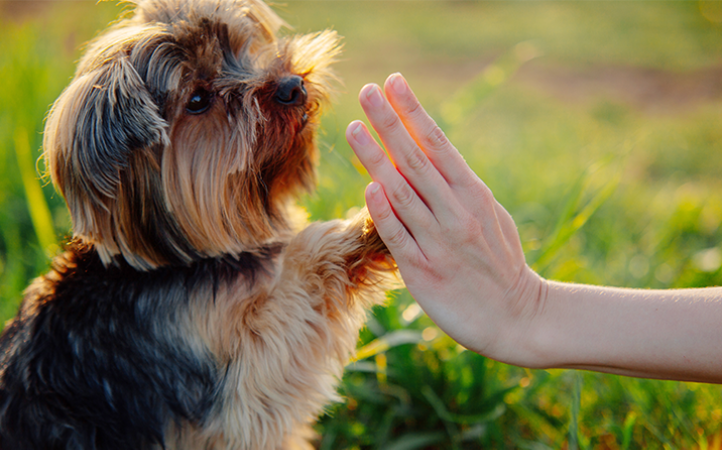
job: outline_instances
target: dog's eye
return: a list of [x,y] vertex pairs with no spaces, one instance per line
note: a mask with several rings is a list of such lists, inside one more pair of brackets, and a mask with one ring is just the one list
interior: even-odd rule
[[208,110],[211,105],[213,97],[212,93],[204,89],[197,89],[191,96],[186,106],[186,111],[191,114],[200,114]]

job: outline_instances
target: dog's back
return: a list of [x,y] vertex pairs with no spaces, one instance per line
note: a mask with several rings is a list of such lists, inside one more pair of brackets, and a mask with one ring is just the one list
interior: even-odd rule
[[[202,272],[219,271],[217,267],[190,266],[183,270],[161,270],[153,273],[139,272],[127,265],[105,267],[94,250],[72,244],[66,254],[56,259],[53,271],[33,283],[27,292],[18,317],[8,325],[0,341],[0,449],[143,449],[160,442],[170,420],[201,421],[209,412],[218,374],[211,355],[197,354],[179,334],[182,329],[175,321],[189,308],[189,293],[208,281]],[[222,260],[210,264],[223,265]]]

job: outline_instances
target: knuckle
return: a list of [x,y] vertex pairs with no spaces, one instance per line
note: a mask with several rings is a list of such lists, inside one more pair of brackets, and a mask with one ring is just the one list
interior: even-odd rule
[[472,170],[468,169],[463,172],[459,178],[457,183],[466,189],[470,189],[474,191],[478,191],[487,190],[490,194],[491,191],[481,178]]
[[374,220],[375,223],[383,224],[388,222],[388,220],[392,217],[393,213],[392,209],[387,207],[385,207],[376,212]]
[[486,210],[493,210],[496,203],[496,200],[492,192],[485,184],[481,189],[479,189],[477,194],[478,200],[482,207]]
[[425,136],[424,141],[430,150],[438,152],[447,149],[450,143],[446,135],[442,129],[438,125],[434,125],[434,126]]
[[392,190],[391,195],[395,204],[402,207],[407,208],[413,203],[414,198],[415,194],[408,184],[403,183]]
[[394,133],[400,127],[401,123],[398,117],[394,113],[385,114],[381,119],[380,125],[386,132],[390,133]]
[[404,246],[406,242],[407,236],[406,230],[402,227],[397,227],[389,236],[386,240],[387,245],[393,248],[400,248]]
[[414,147],[412,150],[405,155],[405,161],[408,167],[412,170],[420,173],[424,173],[428,167],[429,162],[426,156],[418,147]]
[[375,151],[371,152],[368,157],[368,161],[371,166],[376,167],[383,165],[388,159],[385,153],[380,149],[376,149]]
[[406,107],[405,114],[406,116],[413,121],[417,120],[425,115],[425,111],[419,102],[415,102]]

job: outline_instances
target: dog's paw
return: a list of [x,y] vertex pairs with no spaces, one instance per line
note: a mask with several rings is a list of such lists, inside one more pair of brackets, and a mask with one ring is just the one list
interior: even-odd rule
[[362,237],[363,247],[371,254],[375,254],[380,256],[391,257],[391,255],[386,245],[379,235],[374,223],[370,216],[366,215],[362,231]]
[[349,275],[352,281],[362,283],[370,274],[370,272],[392,272],[396,270],[396,264],[386,245],[379,235],[373,222],[365,208],[351,222],[348,231],[354,235],[354,238],[357,242],[356,251],[351,254],[348,260]]

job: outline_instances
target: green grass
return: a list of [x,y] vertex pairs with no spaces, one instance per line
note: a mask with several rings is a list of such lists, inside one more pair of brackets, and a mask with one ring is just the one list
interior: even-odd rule
[[[369,179],[344,141],[344,129],[351,120],[364,117],[355,96],[365,82],[381,83],[389,73],[400,70],[467,159],[516,219],[529,262],[546,277],[567,281],[650,288],[721,285],[722,201],[722,100],[714,95],[680,105],[664,101],[670,86],[643,100],[634,100],[635,91],[615,90],[633,75],[653,73],[678,80],[677,87],[706,68],[718,66],[722,55],[722,27],[701,14],[714,18],[715,4],[692,2],[313,2],[293,1],[276,8],[297,33],[332,27],[345,37],[345,54],[337,69],[345,83],[333,109],[324,118],[319,190],[302,202],[314,219],[336,218],[363,204],[363,189]],[[332,406],[319,423],[320,449],[625,448],[719,448],[722,416],[722,390],[717,386],[635,379],[572,371],[531,371],[500,364],[464,350],[436,329],[404,290],[391,295],[387,308],[376,308],[360,338],[360,360],[349,366],[341,388],[347,402]],[[0,2],[0,171],[0,320],[10,319],[29,280],[48,268],[47,254],[67,233],[69,221],[62,198],[48,185],[29,178],[39,154],[43,118],[48,107],[70,79],[80,45],[117,16],[120,8],[112,3],[42,2],[44,11],[32,19],[7,13],[14,2]],[[627,76],[581,92],[552,76],[545,84],[535,83],[542,74],[561,74],[577,81],[610,67]]]

